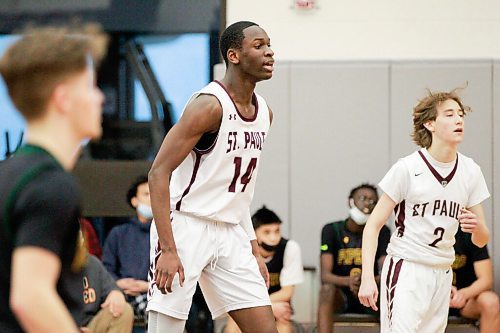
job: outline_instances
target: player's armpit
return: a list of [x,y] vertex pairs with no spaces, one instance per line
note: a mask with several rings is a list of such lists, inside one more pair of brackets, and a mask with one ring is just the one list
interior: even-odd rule
[[187,106],[177,124],[173,126],[166,136],[154,161],[151,172],[154,173],[158,170],[162,170],[162,175],[173,172],[195,146],[204,133],[215,132],[219,129],[222,116],[222,108],[217,98],[211,95],[200,95]]

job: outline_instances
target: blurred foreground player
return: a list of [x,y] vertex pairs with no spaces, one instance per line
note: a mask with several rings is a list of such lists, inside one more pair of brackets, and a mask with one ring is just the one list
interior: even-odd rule
[[0,272],[0,333],[23,332],[80,332],[73,318],[82,310],[82,269],[85,264],[85,251],[78,240],[80,209],[80,193],[72,176],[67,172],[75,166],[82,140],[101,137],[101,113],[104,96],[96,86],[94,64],[103,57],[107,39],[95,26],[88,26],[77,31],[64,28],[40,28],[30,30],[9,48],[0,60],[0,72],[13,103],[27,122],[26,144],[0,166],[0,260],[2,268]]

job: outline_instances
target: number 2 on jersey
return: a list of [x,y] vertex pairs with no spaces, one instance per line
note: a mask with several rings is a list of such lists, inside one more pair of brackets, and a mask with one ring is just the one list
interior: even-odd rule
[[445,230],[445,229],[441,227],[437,227],[434,231],[434,235],[439,235],[431,244],[427,244],[432,247],[437,247],[436,244],[440,241],[442,240]]
[[[241,178],[240,182],[244,185],[241,191],[242,192],[244,192],[248,183],[250,182],[253,172],[256,167],[257,163],[257,158],[253,157],[250,161],[248,165],[245,173]],[[234,176],[230,185],[228,191],[234,193],[236,190],[236,184],[241,172],[242,157],[235,157],[234,159],[235,169]]]

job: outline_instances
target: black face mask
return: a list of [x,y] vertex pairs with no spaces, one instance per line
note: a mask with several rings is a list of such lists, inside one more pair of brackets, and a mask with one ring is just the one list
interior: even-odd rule
[[260,245],[265,251],[269,252],[273,252],[277,250],[278,246],[279,245],[269,245],[263,242],[261,242]]

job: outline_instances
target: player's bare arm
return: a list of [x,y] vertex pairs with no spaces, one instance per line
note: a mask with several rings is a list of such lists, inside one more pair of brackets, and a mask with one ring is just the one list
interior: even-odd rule
[[378,237],[381,229],[388,219],[396,204],[388,195],[384,193],[377,203],[367,222],[363,232],[362,247],[362,273],[360,289],[359,288],[358,296],[360,303],[367,307],[370,307],[376,311],[378,310],[376,304],[378,297],[378,288],[375,280],[374,273],[375,256],[378,243]]
[[[241,222],[248,224],[245,230],[252,230],[246,233],[253,233],[252,235],[248,234],[251,238],[250,243],[251,243],[252,253],[256,258],[259,268],[259,270],[266,284],[267,288],[269,288],[270,283],[268,270],[264,260],[261,255],[259,250],[259,246],[254,234],[253,227],[251,223],[251,218],[246,221]],[[268,106],[270,120],[270,124],[272,124],[273,114],[270,108]]]
[[12,268],[10,302],[11,308],[25,331],[30,332],[79,332],[70,314],[56,290],[56,285],[60,274],[61,264],[59,257],[54,253],[42,248],[31,246],[19,247],[13,252],[12,259]]
[[222,110],[218,101],[214,96],[206,95],[200,95],[188,105],[178,123],[169,131],[162,144],[149,173],[149,183],[152,207],[162,253],[161,254],[156,265],[155,280],[160,291],[172,292],[171,287],[175,274],[179,273],[180,282],[182,287],[184,280],[184,272],[182,264],[178,256],[170,222],[170,176],[195,146],[203,134],[217,131],[220,125],[222,114]]
[[480,247],[484,247],[488,243],[489,237],[489,231],[485,223],[484,211],[481,204],[478,204],[474,206],[467,209],[462,209],[458,217],[458,218],[462,231],[472,234],[471,240],[476,246]]

